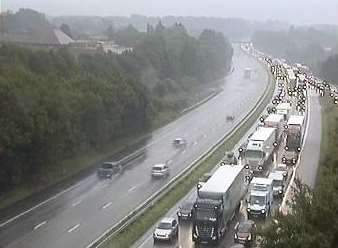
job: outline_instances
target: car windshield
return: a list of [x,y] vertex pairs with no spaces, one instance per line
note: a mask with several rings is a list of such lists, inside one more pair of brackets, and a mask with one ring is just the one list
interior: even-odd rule
[[161,229],[171,229],[172,225],[171,227],[171,223],[165,222],[161,222],[158,224],[158,228]]
[[263,153],[261,151],[253,150],[247,150],[245,155],[246,155],[247,158],[252,158],[259,159],[263,157]]
[[250,203],[251,205],[255,204],[260,205],[265,205],[265,196],[263,196],[251,195],[250,198]]
[[200,221],[215,221],[216,219],[216,215],[214,210],[212,209],[197,209],[196,212],[196,219]]
[[185,210],[191,210],[193,205],[193,203],[191,202],[184,202],[180,207],[180,209]]
[[252,224],[248,222],[242,222],[244,223],[240,223],[238,227],[238,232],[241,233],[249,233],[251,230]]
[[281,180],[273,180],[273,186],[278,187],[283,185],[283,181]]
[[101,166],[101,168],[106,169],[113,169],[111,168],[116,167],[116,165],[109,163],[103,163]]
[[163,167],[155,166],[154,168],[153,166],[153,171],[160,171],[164,168]]

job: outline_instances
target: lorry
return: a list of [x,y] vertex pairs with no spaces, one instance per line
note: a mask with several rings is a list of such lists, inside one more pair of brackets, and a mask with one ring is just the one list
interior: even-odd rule
[[276,139],[277,135],[276,132],[276,128],[266,127],[259,126],[257,129],[248,140],[245,151],[245,165],[246,169],[249,169],[254,172],[262,172],[268,164],[269,162],[273,160],[273,153],[275,149],[277,140]]
[[279,114],[270,114],[264,121],[264,126],[267,127],[276,128],[276,144],[273,144],[276,146],[281,140],[283,135],[284,127],[284,116]]
[[245,68],[244,71],[244,78],[246,79],[250,79],[251,78],[252,70],[251,68]]
[[220,239],[224,236],[231,220],[240,207],[241,201],[247,192],[247,185],[245,182],[245,173],[246,171],[243,166],[237,165],[224,165],[219,167],[209,179],[197,192],[197,198],[194,205],[192,213],[192,239],[196,244],[205,243],[217,244]]
[[253,217],[261,217],[265,218],[270,214],[273,202],[273,180],[270,178],[266,178],[254,177],[251,182],[249,186],[249,191],[247,199],[247,214],[249,219]]
[[284,176],[282,171],[274,171],[270,173],[268,178],[271,178],[273,181],[273,195],[276,197],[282,197],[284,193]]
[[302,144],[303,140],[303,135],[304,129],[303,131],[304,121],[304,116],[300,115],[291,115],[287,123],[286,136],[286,140],[285,151],[282,157],[282,159],[283,163],[288,164],[296,164]]
[[291,103],[287,102],[283,102],[279,104],[276,107],[276,114],[278,114],[283,115],[284,119],[284,121],[287,121],[288,118],[291,110],[292,108]]

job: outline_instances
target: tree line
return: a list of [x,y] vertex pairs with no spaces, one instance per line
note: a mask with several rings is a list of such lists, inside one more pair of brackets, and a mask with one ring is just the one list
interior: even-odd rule
[[53,50],[33,50],[9,44],[1,44],[0,49],[0,185],[2,193],[23,182],[48,183],[49,179],[43,176],[47,164],[59,165],[56,161],[68,159],[93,149],[98,150],[126,135],[150,127],[157,115],[169,108],[173,109],[177,108],[175,96],[188,91],[197,85],[203,85],[209,81],[225,75],[230,66],[232,55],[231,45],[221,34],[207,29],[197,38],[190,37],[183,26],[178,24],[168,28],[160,24],[145,33],[141,33],[133,50],[120,55],[103,53],[74,55],[70,49],[64,48]]

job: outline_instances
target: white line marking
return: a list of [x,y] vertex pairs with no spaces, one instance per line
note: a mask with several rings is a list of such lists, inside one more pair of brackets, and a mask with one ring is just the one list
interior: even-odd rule
[[50,201],[55,199],[65,193],[69,191],[70,191],[76,187],[83,183],[81,182],[63,191],[62,191],[55,195],[42,202],[27,210],[19,214],[4,222],[0,224],[0,228],[1,228],[6,225],[10,223],[24,215],[36,209]]
[[80,226],[80,224],[78,224],[74,226],[69,229],[68,228],[68,233],[70,233],[79,228]]
[[106,204],[102,206],[102,209],[106,209],[107,208],[111,205],[112,205],[112,202],[110,202],[106,203]]
[[130,188],[129,187],[128,192],[134,191],[137,187],[138,186],[134,186]]
[[72,206],[72,207],[76,207],[78,205],[83,201],[81,200],[78,201],[73,203]]
[[149,241],[152,237],[152,235],[149,235],[151,236],[147,236],[149,237],[143,241],[138,247],[143,247],[146,243],[150,242]]
[[47,223],[47,221],[44,221],[34,227],[34,230],[36,230]]

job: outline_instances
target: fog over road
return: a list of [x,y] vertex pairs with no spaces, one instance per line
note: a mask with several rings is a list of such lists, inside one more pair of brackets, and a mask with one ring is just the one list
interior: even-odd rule
[[[69,190],[12,221],[0,227],[0,247],[27,248],[37,248],[84,247],[115,223],[116,223],[148,198],[169,180],[176,175],[213,145],[222,136],[228,131],[243,117],[248,113],[263,93],[268,80],[268,76],[264,68],[253,58],[243,53],[236,47],[233,61],[234,71],[224,80],[223,91],[211,100],[162,128],[153,132],[152,138],[148,140],[146,145],[145,156],[133,162],[124,173],[110,180],[98,180],[96,173],[85,178]],[[164,162],[168,161],[171,170],[169,178],[162,180],[151,180],[150,171],[153,164]],[[178,137],[184,137],[188,143],[185,149],[175,149],[172,145],[172,140]],[[246,67],[252,67],[254,76],[249,80],[243,78],[243,72]],[[235,122],[226,122],[226,115],[235,115]]]

